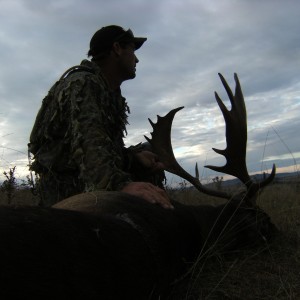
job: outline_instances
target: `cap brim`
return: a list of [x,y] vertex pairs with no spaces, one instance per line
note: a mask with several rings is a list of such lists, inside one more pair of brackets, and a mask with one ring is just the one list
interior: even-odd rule
[[138,37],[134,37],[134,41],[133,41],[135,45],[135,50],[139,49],[147,39],[148,38]]

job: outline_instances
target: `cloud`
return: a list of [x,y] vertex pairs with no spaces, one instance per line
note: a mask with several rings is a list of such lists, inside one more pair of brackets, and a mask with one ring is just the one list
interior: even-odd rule
[[193,170],[196,159],[202,165],[207,163],[215,165],[224,164],[224,159],[212,151],[212,147],[225,148],[225,131],[223,118],[214,98],[215,90],[230,109],[228,97],[218,77],[218,71],[224,75],[230,86],[234,90],[233,72],[238,72],[247,105],[249,130],[247,159],[250,172],[261,171],[263,156],[268,166],[272,157],[279,166],[295,165],[300,159],[288,159],[289,155],[300,151],[300,143],[298,138],[300,106],[300,41],[298,31],[300,21],[300,2],[293,0],[284,2],[277,0],[256,1],[236,0],[223,1],[193,0],[181,1],[177,0],[129,1],[113,0],[108,2],[92,0],[54,0],[46,2],[35,0],[0,0],[1,7],[0,18],[0,132],[2,151],[2,168],[16,164],[21,165],[26,159],[20,152],[26,153],[26,147],[33,122],[42,100],[51,86],[67,68],[78,63],[86,57],[91,36],[100,27],[110,24],[119,24],[134,31],[137,36],[145,36],[149,39],[136,53],[139,59],[136,79],[122,83],[122,90],[131,108],[126,144],[134,144],[144,140],[143,136],[152,130],[147,118],[156,119],[156,115],[163,115],[175,107],[186,106],[175,117],[172,135],[172,142],[181,164],[189,170]]

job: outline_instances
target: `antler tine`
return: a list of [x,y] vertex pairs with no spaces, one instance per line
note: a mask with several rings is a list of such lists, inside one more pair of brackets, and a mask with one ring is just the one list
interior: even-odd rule
[[171,129],[173,120],[176,113],[180,110],[184,108],[183,106],[172,110],[164,117],[157,115],[157,123],[153,123],[150,119],[148,119],[153,129],[153,132],[151,132],[152,139],[150,139],[146,136],[144,136],[151,145],[153,149],[154,153],[156,153],[164,164],[165,168],[170,172],[174,173],[178,167],[174,168],[176,160],[172,149],[171,138]]
[[246,163],[247,132],[247,120],[246,107],[240,83],[237,75],[235,72],[234,77],[236,83],[235,96],[232,92],[223,76],[219,74],[221,80],[231,102],[231,110],[228,110],[217,93],[215,92],[216,100],[222,112],[226,125],[226,135],[227,147],[223,150],[212,148],[217,153],[223,155],[226,159],[226,165],[219,167],[208,165],[206,167],[216,171],[226,173],[238,178],[247,186],[248,192],[251,190],[249,197],[253,195],[262,187],[272,181],[275,175],[275,165],[273,168],[271,175],[264,181],[257,184],[253,182],[248,173]]
[[173,151],[171,141],[171,129],[173,120],[176,113],[180,110],[184,108],[183,106],[172,110],[164,117],[157,115],[157,123],[153,123],[150,118],[148,119],[153,129],[153,132],[151,132],[152,140],[146,136],[144,136],[151,145],[153,149],[154,153],[156,153],[161,161],[162,161],[164,165],[166,170],[170,172],[179,176],[183,176],[176,173],[182,174],[184,171],[179,165],[176,160]]
[[163,117],[157,116],[157,123],[153,123],[149,118],[150,123],[153,128],[153,132],[151,133],[152,139],[145,136],[146,140],[150,143],[154,151],[158,156],[160,160],[165,166],[165,170],[178,176],[185,179],[193,185],[200,191],[210,195],[228,199],[231,197],[228,193],[208,189],[201,184],[199,180],[199,172],[196,171],[196,177],[194,177],[185,171],[178,163],[174,155],[171,142],[171,129],[173,120],[176,113],[184,107],[180,107],[170,111],[167,115]]

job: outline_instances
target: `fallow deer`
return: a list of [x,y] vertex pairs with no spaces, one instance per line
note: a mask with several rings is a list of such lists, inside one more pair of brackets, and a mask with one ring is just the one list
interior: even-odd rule
[[216,92],[216,98],[225,119],[227,146],[225,150],[213,149],[218,153],[224,155],[227,161],[224,167],[206,166],[211,169],[233,175],[241,180],[247,188],[246,192],[235,195],[218,191],[213,191],[202,185],[197,175],[193,177],[181,168],[174,156],[171,143],[171,128],[174,116],[181,108],[174,109],[164,117],[158,117],[157,123],[150,122],[153,128],[152,138],[147,138],[153,149],[165,166],[166,170],[183,178],[191,183],[201,192],[228,199],[227,203],[216,207],[205,205],[194,206],[186,205],[173,201],[174,210],[166,209],[125,193],[101,191],[77,195],[64,200],[50,208],[28,207],[20,208],[0,207],[0,298],[5,299],[52,299],[56,298],[69,299],[166,299],[173,282],[185,274],[198,257],[217,247],[223,251],[228,251],[268,241],[276,230],[268,215],[257,206],[256,199],[259,190],[271,182],[275,175],[275,165],[270,176],[264,182],[256,183],[250,178],[246,165],[247,124],[245,103],[238,78],[235,73],[236,89],[234,95],[222,75],[220,77],[229,97],[232,107],[229,112]]

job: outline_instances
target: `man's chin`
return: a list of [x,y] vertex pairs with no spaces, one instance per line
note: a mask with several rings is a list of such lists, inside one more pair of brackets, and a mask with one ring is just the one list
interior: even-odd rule
[[126,80],[134,79],[136,77],[136,73],[131,73],[133,74],[129,74]]

